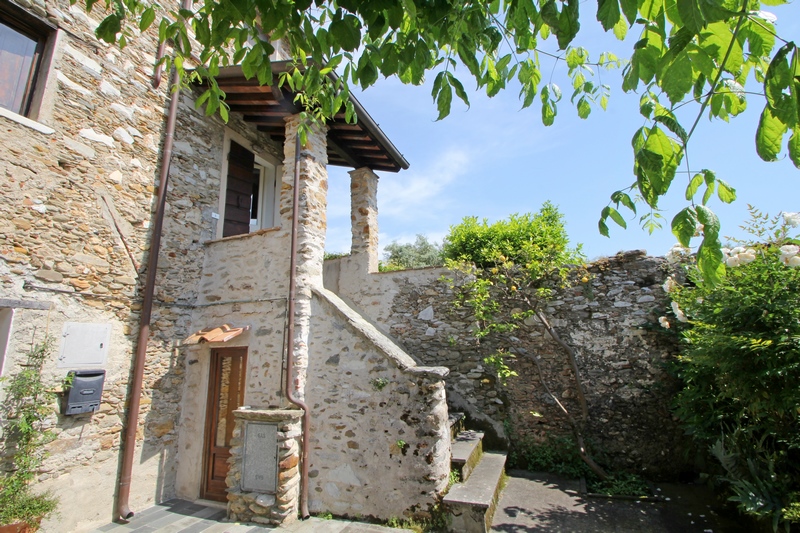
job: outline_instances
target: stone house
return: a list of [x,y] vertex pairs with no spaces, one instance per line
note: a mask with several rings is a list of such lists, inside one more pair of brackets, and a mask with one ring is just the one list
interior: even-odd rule
[[[88,401],[71,403],[71,392],[61,394],[59,412],[48,421],[56,435],[37,485],[60,498],[60,516],[44,524],[44,531],[83,531],[172,497],[226,501],[231,518],[266,523],[282,522],[312,511],[386,518],[426,509],[448,484],[450,451],[444,383],[447,368],[421,366],[322,282],[328,164],[352,167],[352,269],[363,276],[377,269],[376,171],[398,172],[408,164],[357,101],[358,124],[335,122],[312,133],[303,147],[296,143],[299,110],[285,87],[259,87],[232,67],[219,76],[233,113],[227,124],[194,108],[195,92],[183,90],[172,99],[168,82],[154,83],[157,44],[153,36],[141,35],[121,50],[93,38],[98,19],[65,0],[0,0],[0,192],[0,373],[13,374],[31,344],[55,338],[46,376],[55,384],[74,371],[73,391],[88,393]],[[277,55],[274,69],[287,68]]]

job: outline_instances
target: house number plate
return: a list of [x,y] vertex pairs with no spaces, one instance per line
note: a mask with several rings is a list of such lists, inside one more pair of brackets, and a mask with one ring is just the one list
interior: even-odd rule
[[277,482],[278,445],[277,440],[277,425],[268,423],[248,422],[245,427],[245,434],[243,456],[242,479],[242,490],[247,491],[266,493],[275,493]]

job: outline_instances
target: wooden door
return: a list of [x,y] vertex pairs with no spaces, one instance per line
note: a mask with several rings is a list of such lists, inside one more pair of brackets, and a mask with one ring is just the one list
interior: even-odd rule
[[230,445],[234,428],[234,420],[233,411],[243,404],[246,369],[247,349],[243,347],[212,350],[209,383],[209,392],[206,416],[204,478],[201,494],[202,498],[219,501],[227,501],[226,485],[225,481],[228,471],[228,459],[230,455]]

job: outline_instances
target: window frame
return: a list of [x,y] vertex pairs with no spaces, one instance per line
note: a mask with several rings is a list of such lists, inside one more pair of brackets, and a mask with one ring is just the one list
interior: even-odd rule
[[0,0],[0,21],[4,24],[37,42],[36,55],[32,64],[21,113],[5,108],[0,108],[0,115],[43,132],[52,133],[51,129],[38,127],[29,121],[40,122],[44,119],[49,118],[52,113],[53,98],[48,98],[55,89],[54,62],[55,52],[62,33],[55,25],[27,11],[21,7],[7,0]]
[[[254,154],[256,168],[260,169],[259,198],[258,210],[259,214],[258,227],[235,237],[248,234],[259,230],[280,227],[279,209],[280,203],[280,182],[282,174],[282,165],[274,156],[254,150],[251,142],[243,136],[225,127],[223,143],[222,160],[220,172],[220,182],[217,226],[215,232],[215,239],[222,239],[223,235],[225,215],[225,206],[228,176],[228,158],[230,150],[231,140]],[[264,216],[266,204],[271,204],[272,219],[271,223],[265,223]],[[274,172],[274,189],[266,186],[271,172]]]

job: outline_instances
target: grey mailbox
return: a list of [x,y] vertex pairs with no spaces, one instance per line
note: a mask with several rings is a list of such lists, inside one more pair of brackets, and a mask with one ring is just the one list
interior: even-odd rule
[[71,382],[62,406],[62,414],[67,415],[73,415],[85,413],[91,413],[97,410],[100,404],[103,390],[105,375],[105,370],[73,370],[68,373],[68,378]]

